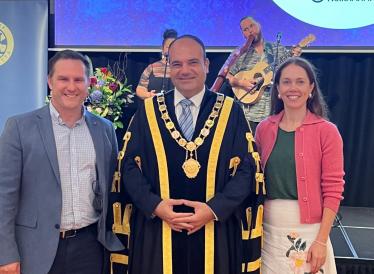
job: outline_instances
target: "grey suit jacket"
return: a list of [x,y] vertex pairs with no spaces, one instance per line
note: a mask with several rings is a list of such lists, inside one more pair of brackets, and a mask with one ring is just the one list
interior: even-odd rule
[[[59,240],[59,226],[61,217],[62,199],[60,180],[56,149],[49,106],[45,106],[32,112],[9,118],[0,139],[0,265],[6,264],[17,261],[21,261],[21,271],[25,274],[42,274],[48,272],[53,262],[56,253]],[[98,180],[103,200],[103,209],[98,224],[98,240],[110,250],[121,249],[122,245],[111,231],[106,231],[105,223],[108,204],[108,196],[115,167],[118,149],[115,132],[110,122],[87,112],[86,121],[95,146]]]

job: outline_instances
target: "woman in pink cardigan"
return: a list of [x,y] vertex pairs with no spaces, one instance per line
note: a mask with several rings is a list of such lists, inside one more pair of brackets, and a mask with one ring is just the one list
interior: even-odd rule
[[313,66],[307,60],[297,57],[292,57],[280,66],[275,75],[274,85],[272,89],[271,110],[272,115],[260,123],[256,131],[256,141],[260,151],[267,187],[267,199],[264,206],[264,241],[262,253],[262,270],[264,274],[271,273],[336,273],[333,250],[329,238],[329,234],[342,197],[344,183],[343,156],[343,144],[342,139],[336,126],[327,120],[327,109],[319,88]]

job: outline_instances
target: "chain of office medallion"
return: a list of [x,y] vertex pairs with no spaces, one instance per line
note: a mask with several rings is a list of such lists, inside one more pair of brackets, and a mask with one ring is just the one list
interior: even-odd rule
[[218,94],[216,101],[212,110],[208,118],[205,122],[204,127],[202,128],[198,137],[196,137],[194,141],[187,141],[175,127],[174,123],[171,120],[165,104],[165,98],[163,94],[159,94],[161,95],[157,95],[157,101],[159,109],[161,113],[161,117],[164,122],[166,127],[170,133],[173,139],[177,142],[179,146],[183,147],[187,151],[191,152],[195,150],[202,145],[205,139],[209,134],[210,130],[213,126],[215,121],[219,114],[219,112],[222,107],[224,99],[224,95]]

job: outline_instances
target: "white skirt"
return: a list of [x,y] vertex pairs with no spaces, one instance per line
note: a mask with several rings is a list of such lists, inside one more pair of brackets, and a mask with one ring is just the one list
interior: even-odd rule
[[[320,227],[320,223],[314,224],[301,224],[298,202],[295,200],[286,200],[276,199],[274,200],[266,200],[264,207],[264,239],[262,251],[262,274],[268,274],[272,273],[283,274],[306,273],[310,272],[310,264],[306,262],[309,247],[315,239],[318,233]],[[327,246],[327,250],[326,263],[320,268],[324,271],[317,273],[332,274],[337,274],[336,269],[332,245],[330,239],[328,239]]]

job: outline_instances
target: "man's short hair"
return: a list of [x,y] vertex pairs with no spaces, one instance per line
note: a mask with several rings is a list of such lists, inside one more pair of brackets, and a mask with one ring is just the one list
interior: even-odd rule
[[84,64],[85,68],[85,72],[88,79],[90,75],[90,65],[88,61],[81,53],[71,50],[64,50],[56,53],[53,57],[49,59],[48,64],[48,77],[50,77],[53,75],[54,71],[55,64],[60,60],[68,60],[68,59],[81,61]]
[[253,17],[249,16],[246,16],[240,19],[240,25],[244,20],[248,20],[247,19],[252,21],[256,23],[257,25],[258,23]]
[[[201,47],[203,51],[203,57],[206,58],[206,49],[204,44],[201,39],[200,39],[196,36],[188,34],[187,34],[180,36],[175,39],[170,45],[169,48],[169,53],[173,44],[177,41],[182,39],[187,38],[191,39],[198,43]],[[170,54],[169,55],[170,57]]]

